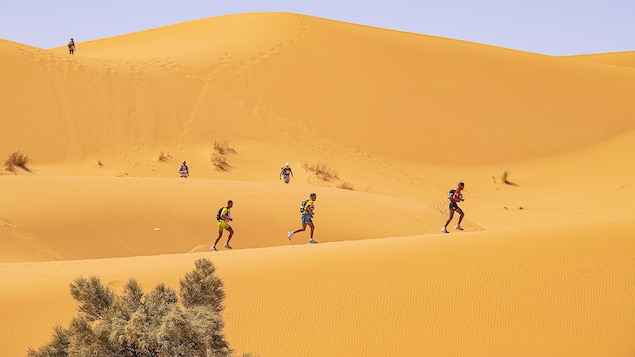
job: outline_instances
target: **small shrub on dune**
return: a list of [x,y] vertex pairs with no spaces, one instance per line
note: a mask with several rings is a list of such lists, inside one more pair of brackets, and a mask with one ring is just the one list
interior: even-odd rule
[[345,181],[346,182],[342,182],[337,185],[337,188],[342,189],[350,190],[354,190],[353,186],[354,185],[350,183]]
[[160,162],[166,163],[173,159],[173,157],[167,152],[161,151],[159,155],[158,160]]
[[27,165],[30,161],[30,157],[25,153],[21,150],[14,150],[5,161],[5,169],[12,172],[15,172],[16,168],[21,168],[27,172],[31,172]]
[[144,292],[136,280],[130,279],[123,287],[121,294],[115,294],[96,277],[86,278],[78,278],[70,285],[71,295],[79,303],[78,314],[72,318],[68,328],[56,327],[51,342],[37,350],[29,348],[28,357],[73,356],[143,356],[156,357],[189,356],[211,356],[228,357],[233,353],[222,332],[224,325],[220,314],[224,307],[223,303],[225,296],[222,281],[216,276],[214,263],[207,259],[197,259],[195,263],[195,270],[186,274],[185,278],[180,280],[180,296],[172,289],[160,283],[151,292]]
[[220,141],[215,141],[213,148],[214,148],[214,151],[221,155],[231,154],[235,154],[237,152],[236,151],[232,145],[227,141],[219,142]]
[[210,161],[215,168],[219,171],[228,171],[231,167],[228,162],[226,157],[227,156],[216,153],[212,153],[210,157]]
[[235,148],[226,141],[222,142],[216,141],[210,151],[210,161],[215,168],[219,171],[228,171],[231,167],[227,159],[228,154],[235,154],[236,152]]
[[306,162],[301,162],[301,166],[304,170],[312,173],[318,178],[323,181],[330,181],[338,179],[338,174],[330,167],[325,163],[319,161],[314,164],[310,164]]
[[493,182],[496,183],[500,182],[501,183],[508,185],[516,186],[518,185],[510,181],[509,180],[509,173],[506,169],[501,175],[501,176],[497,178],[495,175],[492,175]]

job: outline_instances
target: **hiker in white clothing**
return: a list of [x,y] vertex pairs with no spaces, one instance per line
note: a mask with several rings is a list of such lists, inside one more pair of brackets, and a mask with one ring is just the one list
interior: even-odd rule
[[183,178],[188,178],[189,176],[189,169],[185,161],[184,160],[179,168],[180,177]]

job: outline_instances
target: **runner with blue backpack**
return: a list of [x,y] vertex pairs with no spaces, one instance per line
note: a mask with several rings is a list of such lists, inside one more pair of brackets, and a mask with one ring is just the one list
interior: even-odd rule
[[455,211],[459,213],[459,219],[455,229],[462,231],[464,230],[460,225],[464,217],[464,213],[460,207],[458,206],[458,202],[464,201],[464,199],[461,191],[463,190],[465,186],[463,182],[459,182],[456,188],[452,189],[448,192],[449,206],[449,217],[444,226],[441,230],[444,233],[449,233],[447,227],[453,218]]
[[309,244],[314,244],[319,243],[313,239],[314,228],[315,230],[314,224],[312,220],[314,213],[315,207],[314,202],[316,199],[316,193],[311,193],[309,199],[302,201],[300,208],[302,226],[294,231],[288,231],[288,239],[291,241],[293,234],[305,231],[307,224],[310,228],[310,235]]

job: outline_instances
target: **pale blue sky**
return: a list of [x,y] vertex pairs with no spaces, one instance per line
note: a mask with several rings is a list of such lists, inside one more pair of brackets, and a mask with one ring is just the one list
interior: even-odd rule
[[282,11],[303,14],[383,28],[468,41],[550,55],[563,55],[631,51],[635,51],[635,0],[379,0],[171,0],[111,0],[101,1],[79,0],[3,0],[0,4],[0,38],[40,48],[49,48],[64,45],[71,36],[78,42],[110,37],[207,17],[248,12]]

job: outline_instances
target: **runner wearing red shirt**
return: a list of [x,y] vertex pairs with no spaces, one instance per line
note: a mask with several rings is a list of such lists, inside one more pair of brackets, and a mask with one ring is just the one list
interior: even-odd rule
[[457,203],[465,200],[464,199],[461,191],[464,189],[464,182],[459,182],[456,188],[449,191],[448,196],[449,201],[450,199],[449,208],[449,217],[441,231],[444,233],[449,233],[447,227],[450,222],[453,218],[455,211],[459,213],[459,219],[455,229],[463,231],[463,229],[460,225],[464,217],[464,213]]

